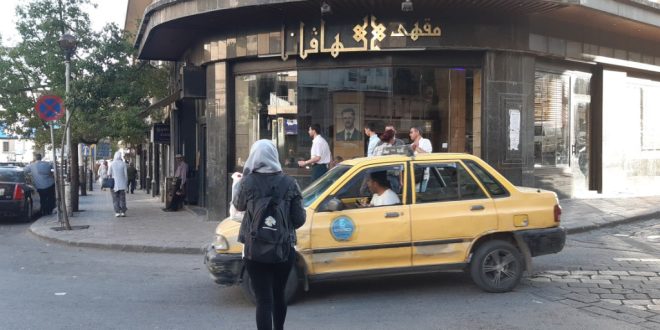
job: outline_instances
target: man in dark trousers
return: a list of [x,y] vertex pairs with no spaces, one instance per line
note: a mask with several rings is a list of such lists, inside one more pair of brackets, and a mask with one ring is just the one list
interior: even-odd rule
[[129,162],[127,161],[128,164],[127,169],[127,173],[129,188],[130,194],[133,194],[136,187],[137,170],[133,163],[134,162]]
[[175,155],[176,163],[176,168],[175,172],[176,182],[176,189],[169,207],[162,210],[168,212],[173,211],[178,211],[182,204],[185,198],[185,188],[187,176],[188,169],[188,165],[189,164],[185,163],[183,155],[179,154]]

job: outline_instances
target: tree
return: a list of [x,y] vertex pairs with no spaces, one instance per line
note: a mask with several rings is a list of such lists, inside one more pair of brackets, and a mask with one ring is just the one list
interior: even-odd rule
[[[77,50],[71,62],[71,92],[65,103],[71,114],[71,139],[74,146],[81,142],[90,144],[106,138],[140,143],[146,135],[148,127],[137,113],[148,105],[150,98],[163,96],[166,91],[167,71],[148,62],[134,60],[134,50],[130,42],[131,36],[114,25],[108,25],[100,32],[92,32],[88,15],[83,9],[90,0],[34,0],[17,7],[16,12],[18,18],[17,29],[22,40],[14,47],[0,46],[0,107],[6,110],[0,112],[0,120],[5,123],[12,132],[25,138],[33,138],[39,147],[47,143],[50,139],[46,124],[36,115],[33,109],[37,96],[46,93],[64,96],[65,92],[64,56],[59,47],[58,40],[65,33],[73,34],[78,40]],[[71,187],[78,187],[77,148],[71,148]],[[74,210],[77,210],[78,189],[71,189]],[[65,121],[61,120],[58,124],[57,137],[61,138]]]

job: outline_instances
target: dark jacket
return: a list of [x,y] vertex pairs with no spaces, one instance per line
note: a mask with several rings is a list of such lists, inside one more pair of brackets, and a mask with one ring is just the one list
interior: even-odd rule
[[[253,172],[241,180],[236,194],[232,202],[238,211],[247,211],[244,216],[240,229],[238,237],[238,242],[245,243],[245,237],[249,236],[251,218],[251,213],[247,209],[248,201],[258,198],[263,197],[264,192],[262,187],[267,186],[272,186],[277,184],[283,174],[281,172],[275,173],[259,173]],[[302,196],[297,182],[289,176],[285,176],[282,184],[288,185],[284,196],[284,209],[288,211],[284,218],[289,219],[292,231],[293,243],[296,244],[296,235],[295,230],[301,227],[306,222],[306,212],[302,205]]]

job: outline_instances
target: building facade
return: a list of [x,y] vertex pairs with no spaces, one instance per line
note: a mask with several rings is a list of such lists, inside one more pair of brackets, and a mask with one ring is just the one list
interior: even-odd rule
[[247,0],[243,1],[161,0],[147,6],[136,36],[140,59],[172,61],[173,90],[170,96],[155,103],[148,111],[163,111],[171,138],[166,147],[157,147],[169,157],[182,152],[191,166],[193,200],[208,209],[209,218],[220,219],[227,214],[232,172],[242,167],[254,140],[267,138],[276,143],[284,170],[305,186],[310,170],[297,167],[296,161],[309,158],[311,143],[306,128],[319,123],[334,155],[345,159],[365,155],[366,140],[362,127],[372,121],[380,131],[387,123],[396,126],[399,138],[408,139],[409,127],[421,127],[436,152],[467,152],[483,158],[516,184],[553,190],[562,198],[594,193],[658,193],[660,180],[660,3],[645,0],[557,1],[530,0],[456,1],[451,0],[364,1]]

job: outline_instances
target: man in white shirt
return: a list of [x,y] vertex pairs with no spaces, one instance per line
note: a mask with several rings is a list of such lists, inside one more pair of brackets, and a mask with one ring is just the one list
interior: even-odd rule
[[409,134],[412,142],[411,147],[415,154],[424,153],[432,153],[433,150],[431,142],[429,139],[423,138],[422,134],[423,134],[421,127],[411,127]]
[[375,130],[375,124],[372,122],[368,122],[364,129],[365,134],[369,137],[368,142],[367,156],[374,156],[374,151],[377,145],[379,144],[380,140]]
[[311,156],[310,159],[298,162],[299,167],[312,166],[311,180],[314,181],[326,173],[328,169],[328,165],[332,160],[332,158],[329,146],[327,142],[320,134],[320,125],[314,124],[308,128],[308,133],[312,140]]
[[400,203],[400,200],[397,194],[393,192],[390,188],[390,184],[387,175],[387,171],[378,171],[374,172],[371,172],[367,181],[367,185],[369,189],[373,194],[371,201],[368,206],[380,206],[395,205]]

